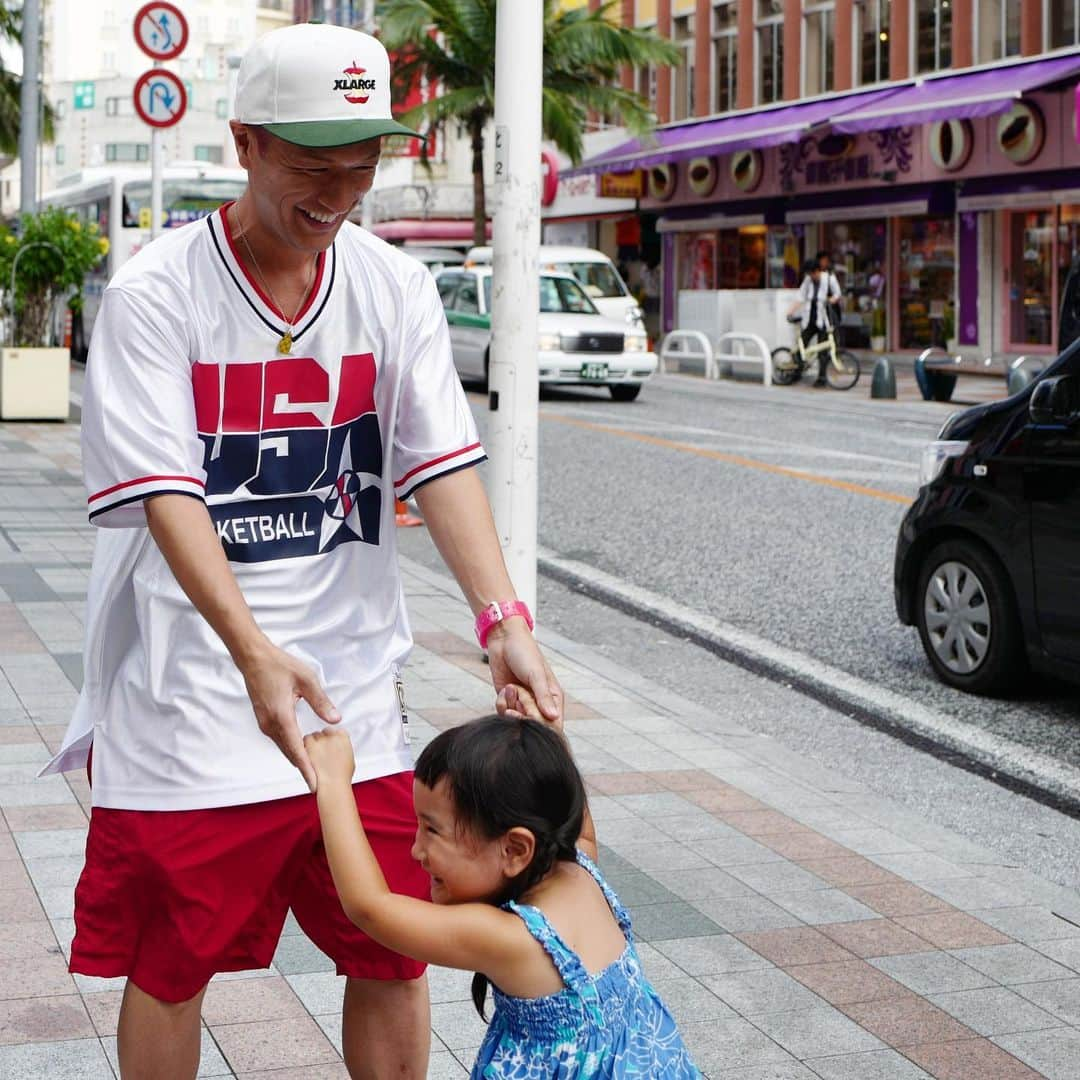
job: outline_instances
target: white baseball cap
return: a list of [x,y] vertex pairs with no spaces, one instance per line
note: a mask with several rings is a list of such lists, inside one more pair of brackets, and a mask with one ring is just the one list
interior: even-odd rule
[[386,48],[373,36],[345,27],[317,24],[296,24],[277,29],[260,37],[244,55],[239,69],[234,111],[237,122],[261,127],[283,140],[305,147],[335,147],[386,135],[422,136],[394,120],[391,112],[390,67]]

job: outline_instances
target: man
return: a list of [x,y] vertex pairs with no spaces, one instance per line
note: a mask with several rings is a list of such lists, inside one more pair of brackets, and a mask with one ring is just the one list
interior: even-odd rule
[[[793,318],[796,312],[801,312],[801,336],[804,350],[816,343],[826,340],[831,331],[831,326],[826,308],[827,300],[826,275],[817,259],[806,263],[804,267],[804,279],[799,290],[799,300],[792,304],[788,311],[789,318]],[[824,351],[818,354],[818,374],[813,386],[825,387],[828,358]]]
[[89,589],[85,689],[55,769],[78,765],[92,739],[93,802],[85,868],[77,888],[72,971],[128,978],[118,1028],[119,1063],[124,1080],[194,1077],[198,1066],[200,1003],[213,973],[269,965],[288,909],[345,976],[343,1051],[352,1078],[425,1077],[430,1017],[423,966],[372,943],[343,917],[319,843],[313,772],[301,738],[328,723],[344,725],[355,743],[357,802],[391,888],[423,896],[430,884],[409,854],[414,831],[407,717],[398,669],[411,644],[394,544],[394,500],[415,492],[431,533],[474,611],[497,690],[511,681],[529,686],[548,720],[561,718],[562,692],[533,642],[529,612],[515,599],[475,465],[485,458],[452,362],[446,325],[432,277],[423,267],[345,220],[372,184],[383,134],[412,134],[391,119],[388,57],[375,38],[340,27],[298,24],[260,38],[240,65],[232,133],[250,184],[240,200],[153,243],[117,273],[105,293],[93,340],[83,407],[84,459],[91,519],[100,527]]

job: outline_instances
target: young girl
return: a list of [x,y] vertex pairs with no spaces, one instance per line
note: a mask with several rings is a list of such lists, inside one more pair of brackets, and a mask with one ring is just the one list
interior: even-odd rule
[[353,751],[347,734],[330,730],[306,737],[305,744],[318,776],[317,799],[328,860],[342,905],[350,919],[381,944],[421,961],[475,972],[472,997],[481,1015],[488,983],[492,983],[495,1012],[471,1075],[475,1080],[575,1080],[580,1077],[692,1080],[701,1076],[689,1057],[671,1015],[644,976],[632,940],[629,916],[595,867],[596,845],[581,777],[560,734],[549,725],[517,715],[490,717],[442,732],[421,753],[415,769],[414,798],[418,825],[413,854],[432,878],[431,904],[390,892],[366,838],[352,797]]

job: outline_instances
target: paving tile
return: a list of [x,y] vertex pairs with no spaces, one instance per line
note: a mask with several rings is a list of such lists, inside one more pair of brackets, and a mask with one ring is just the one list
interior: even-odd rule
[[1080,1074],[1080,1032],[1073,1028],[1062,1027],[1047,1031],[996,1036],[992,1041],[1049,1080],[1075,1080]]
[[1073,1025],[1080,1025],[1080,979],[1076,978],[1019,984],[1012,986],[1015,992],[1061,1020]]
[[1049,1028],[1061,1026],[1061,1020],[1021,997],[1017,993],[1003,987],[990,987],[930,996],[929,1000],[980,1035],[989,1036]]
[[654,821],[661,817],[680,817],[692,814],[700,808],[681,794],[665,790],[656,793],[622,794],[616,795],[616,801],[644,819]]
[[586,773],[585,778],[591,788],[599,793],[610,796],[664,792],[664,788],[659,782],[646,773],[630,772],[613,772],[611,773]]
[[878,885],[857,885],[849,886],[846,891],[853,897],[868,907],[887,917],[908,916],[950,911],[950,904],[939,897],[917,886],[902,882]]
[[778,893],[783,893],[828,888],[828,883],[796,864],[782,860],[752,865],[742,865],[732,866],[729,871],[735,877],[745,882],[757,892],[770,897]]
[[80,997],[76,993],[65,996],[31,997],[0,1001],[0,1044],[12,1044],[92,1038],[96,1033]]
[[708,1074],[717,1080],[818,1080],[817,1075],[804,1065],[789,1057],[787,1061],[761,1065],[723,1069]]
[[878,913],[865,906],[841,889],[817,889],[812,891],[770,894],[771,900],[806,923],[813,925],[854,921],[864,919],[878,919]]
[[697,842],[694,849],[710,863],[723,868],[761,863],[782,861],[782,856],[763,844],[749,837],[736,836],[728,838],[713,838]]
[[667,979],[652,983],[655,989],[680,1026],[693,1022],[736,1018],[736,1012],[701,981],[687,976],[680,976],[673,979]]
[[[686,973],[678,965],[647,942],[636,942],[635,946],[640,962],[647,977],[654,982],[681,976]],[[447,997],[446,1000],[465,1000],[469,998],[469,992],[458,994],[454,998]],[[432,1002],[436,1000],[434,981],[431,987]]]
[[27,958],[5,959],[0,968],[0,1000],[5,1000],[50,995],[68,995],[74,993],[75,985],[67,970],[67,963],[59,952]]
[[333,971],[337,968],[334,962],[305,936],[290,936],[280,938],[273,960],[274,965],[282,975],[321,971]]
[[21,1080],[41,1077],[50,1080],[114,1080],[114,1074],[101,1043],[97,1038],[0,1046],[0,1076]]
[[452,1051],[481,1045],[486,1035],[488,1025],[480,1019],[471,1001],[433,1004],[431,1008],[432,1028],[445,1045]]
[[0,922],[0,960],[24,959],[33,960],[59,951],[56,939],[48,922],[44,920],[26,922]]
[[[1040,1080],[1041,1074],[1034,1072],[1004,1050],[985,1039],[940,1043],[928,1043],[904,1048],[905,1055],[940,1080]],[[1023,1038],[1023,1036],[1010,1036],[1006,1038]]]
[[92,1024],[98,1035],[103,1036],[115,1036],[117,1028],[119,1013],[123,995],[123,990],[116,990],[84,994],[82,999]]
[[[343,1062],[292,1069],[278,1069],[269,1071],[235,1073],[237,1080],[349,1080],[349,1074]],[[428,1080],[450,1080],[460,1075],[468,1076],[463,1070],[459,1073],[439,1071],[437,1065],[434,1072],[429,1069]],[[431,1058],[439,1057],[443,1058],[452,1057],[446,1052],[437,1055],[433,1054]]]
[[774,810],[762,810],[758,811],[738,811],[719,814],[721,820],[749,836],[756,837],[768,835],[787,835],[793,833],[806,833],[810,831],[807,826],[787,815]]
[[[467,1080],[468,1074],[467,1069],[449,1052],[433,1052],[430,1057],[426,1080]],[[348,1075],[343,1066],[340,1075],[343,1080],[348,1080]],[[266,1073],[265,1080],[275,1080],[277,1079]],[[306,1078],[297,1077],[297,1080],[306,1080]]]
[[1054,915],[1050,909],[1034,906],[975,910],[972,914],[1015,940],[1028,944],[1037,941],[1060,939],[1080,939],[1080,926]]
[[738,939],[777,966],[787,968],[805,964],[817,964],[853,960],[854,955],[831,940],[814,928],[803,927],[757,932],[738,933]]
[[753,1023],[795,1057],[800,1059],[864,1051],[884,1048],[881,1041],[829,1005],[821,1004],[811,1008],[778,1013],[759,1014],[753,1018]]
[[776,967],[757,970],[702,977],[702,982],[715,994],[743,1016],[751,1017],[756,1014],[809,1008],[821,1004],[821,999],[804,985]]
[[826,882],[837,887],[895,883],[900,880],[896,875],[860,856],[850,856],[839,858],[804,858],[792,853],[791,858]]
[[710,774],[702,770],[690,768],[686,770],[670,771],[653,771],[649,775],[667,790],[677,792],[720,791],[725,789],[725,785]]
[[911,991],[875,968],[862,959],[849,961],[801,965],[788,969],[791,976],[829,1002],[835,1005],[857,1002],[876,1001],[907,997],[911,997]]
[[775,1064],[790,1065],[794,1063],[792,1057],[773,1040],[745,1019],[734,1019],[682,1025],[681,1032],[688,1049],[697,1067],[708,1076],[724,1075],[722,1070],[736,1062],[744,1069]]
[[890,920],[877,918],[872,920],[860,920],[852,922],[821,925],[821,932],[857,956],[865,958],[915,953],[926,951],[932,948],[927,942]]
[[[973,879],[949,879],[942,881],[929,881],[922,883],[925,889],[957,908],[968,911],[1000,907],[1014,907],[1018,905],[1018,891],[1014,885],[1006,885],[988,878],[975,878]],[[1019,902],[1025,902],[1026,898],[1020,897]]]
[[1046,941],[1037,941],[1029,943],[1032,948],[1062,965],[1069,968],[1071,973],[1080,973],[1080,939],[1053,939]]
[[839,1007],[845,1014],[888,1044],[895,1047],[928,1042],[944,1042],[970,1038],[973,1031],[943,1010],[924,1000],[912,997],[873,1002],[850,1003]]
[[1011,941],[1006,935],[967,913],[957,911],[895,917],[895,922],[942,949],[963,949],[972,947],[1003,945]]
[[1070,980],[1074,974],[1071,970],[1058,964],[1032,949],[1019,943],[966,949],[950,950],[953,956],[1004,985],[1041,982],[1049,980]]
[[784,834],[762,834],[758,838],[766,846],[803,866],[810,860],[829,859],[858,858],[841,845],[815,832],[793,832]]
[[731,932],[764,930],[802,925],[801,920],[795,915],[762,896],[753,894],[740,897],[715,897],[694,901],[694,905],[723,930]]
[[289,1018],[304,1015],[305,1008],[287,981],[279,976],[266,978],[231,981],[215,981],[208,988],[202,1007],[203,1020],[207,1025],[212,1026]]
[[822,1080],[932,1080],[929,1074],[894,1050],[888,1049],[833,1057],[810,1059],[807,1063]]
[[339,1056],[313,1019],[307,1016],[267,1021],[216,1026],[210,1029],[226,1060],[235,1072],[254,1071],[275,1068],[296,1068],[334,1062]]
[[731,897],[753,895],[753,890],[744,882],[740,881],[729,873],[717,867],[711,866],[687,870],[657,870],[651,876],[673,894],[683,899],[692,901],[714,897]]
[[769,966],[767,960],[731,935],[725,934],[719,936],[657,942],[655,948],[673,962],[687,974],[697,977],[728,972],[750,970]]
[[87,816],[78,804],[64,803],[66,804],[19,807],[10,807],[3,813],[12,832],[47,830],[86,829],[88,824]]
[[15,839],[23,858],[29,859],[36,858],[55,857],[85,854],[87,832],[86,827],[31,831],[14,833]]
[[634,936],[642,940],[654,942],[662,940],[709,936],[718,934],[724,929],[696,907],[684,901],[675,901],[635,907],[632,914]]
[[620,845],[617,853],[636,868],[647,871],[675,869],[692,869],[709,865],[708,860],[693,847],[674,843],[669,839],[665,839],[665,843],[637,845]]
[[737,837],[742,835],[738,830],[705,811],[699,811],[693,814],[660,817],[655,820],[656,827],[667,836],[683,842],[689,842],[718,837]]
[[725,785],[720,789],[685,792],[686,798],[706,810],[719,814],[731,812],[769,810],[768,806],[757,799],[739,790]]
[[925,995],[983,987],[993,985],[993,980],[944,952],[933,951],[929,952],[873,958],[869,961],[872,965],[918,994]]
[[672,903],[682,899],[663,886],[654,876],[636,870],[627,872],[610,873],[606,875],[606,879],[624,904],[633,912],[636,924],[638,910],[646,905]]

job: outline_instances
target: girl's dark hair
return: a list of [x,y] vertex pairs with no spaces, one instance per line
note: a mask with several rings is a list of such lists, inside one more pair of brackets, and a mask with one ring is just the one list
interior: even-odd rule
[[[491,716],[441,732],[420,754],[415,767],[415,778],[430,789],[444,779],[459,822],[482,838],[493,839],[516,827],[527,828],[535,838],[535,853],[528,867],[511,881],[497,902],[502,903],[517,899],[548,874],[557,861],[575,861],[586,801],[583,782],[562,735],[544,723],[528,719]],[[488,979],[477,972],[472,983],[472,1000],[483,1019]]]

